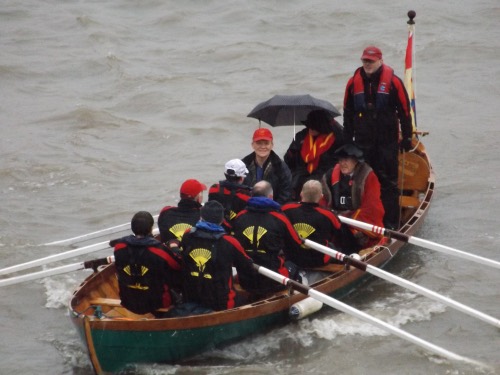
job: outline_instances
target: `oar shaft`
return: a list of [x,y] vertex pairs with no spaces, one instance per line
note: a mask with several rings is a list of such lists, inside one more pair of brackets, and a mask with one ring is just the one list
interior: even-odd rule
[[0,270],[0,275],[21,271],[26,269],[35,267],[62,260],[67,259],[74,257],[109,248],[109,242],[106,241],[72,250],[58,254],[56,254],[34,260],[20,264],[1,269]]
[[[110,242],[106,241],[86,246],[75,249],[58,254],[56,254],[34,260],[20,264],[0,269],[0,275],[4,275],[10,273],[18,272],[26,269],[35,267],[58,261],[67,259],[87,254],[98,251],[103,250],[109,249],[109,243]],[[153,235],[157,235],[159,233],[158,229],[153,230]]]
[[460,250],[444,245],[438,244],[434,242],[418,238],[412,236],[408,238],[408,243],[444,253],[450,255],[454,255],[463,259],[469,260],[478,263],[500,269],[500,262],[496,261],[467,252]]
[[447,350],[422,339],[396,327],[384,322],[379,319],[343,303],[329,296],[314,289],[294,281],[268,269],[260,266],[254,265],[259,273],[284,285],[289,285],[300,292],[309,296],[323,303],[367,322],[408,341],[440,356],[453,360],[476,364],[478,363],[467,358],[454,353]]
[[500,320],[447,297],[407,280],[394,275],[374,266],[368,265],[367,268],[367,272],[374,275],[420,294],[449,306],[473,317],[477,318],[498,328],[500,328]]
[[[129,229],[130,229],[131,222],[115,226],[101,230],[82,235],[67,239],[63,240],[55,241],[48,243],[43,244],[44,246],[63,245],[69,245],[81,242],[90,240],[112,234]],[[156,221],[159,215],[153,217]]]
[[494,267],[500,269],[500,262],[496,261],[447,246],[430,241],[407,235],[406,234],[380,227],[342,216],[338,216],[343,223],[378,234],[397,239],[398,240],[409,243],[426,248],[472,261],[485,265]]
[[94,260],[66,265],[32,273],[14,277],[6,279],[0,280],[0,287],[2,287],[29,281],[70,272],[80,270],[91,268],[95,270],[99,266],[107,264],[114,262],[114,255],[109,257]]
[[16,284],[41,278],[57,275],[68,272],[80,270],[84,269],[82,262],[73,264],[62,266],[51,269],[14,277],[6,279],[0,280],[0,287]]
[[[388,281],[408,289],[449,306],[478,319],[482,320],[487,323],[491,324],[500,329],[500,320],[472,308],[447,297],[419,285],[378,268],[367,263],[348,258],[349,262],[355,267]],[[347,260],[346,255],[330,248],[312,241],[305,239],[304,241],[305,245],[318,251],[336,258],[337,259],[344,262]],[[363,266],[359,266],[360,262]]]

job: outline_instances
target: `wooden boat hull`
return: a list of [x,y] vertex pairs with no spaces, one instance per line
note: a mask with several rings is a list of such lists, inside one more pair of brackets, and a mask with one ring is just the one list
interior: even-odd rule
[[[307,297],[296,292],[286,291],[238,308],[207,314],[184,317],[155,319],[151,314],[137,315],[132,313],[120,306],[107,303],[105,299],[118,299],[118,285],[113,263],[88,277],[74,293],[70,305],[70,317],[86,345],[94,370],[99,374],[119,371],[131,363],[171,363],[193,356],[211,348],[218,347],[289,322],[289,307]],[[400,174],[407,178],[406,183],[401,181],[401,186],[409,201],[415,202],[414,198],[419,197],[418,205],[403,207],[404,222],[399,231],[411,236],[420,228],[427,213],[434,190],[434,175],[423,146],[419,145],[415,154],[419,159],[408,158],[409,167],[402,169]],[[370,276],[355,268],[348,269],[339,264],[334,273],[311,285],[317,290],[340,299],[355,289]],[[382,268],[396,255],[404,243],[393,239],[367,252],[365,261],[373,266]],[[415,188],[411,187],[412,179],[425,179],[423,188]],[[400,164],[405,165],[407,161],[402,160]]]

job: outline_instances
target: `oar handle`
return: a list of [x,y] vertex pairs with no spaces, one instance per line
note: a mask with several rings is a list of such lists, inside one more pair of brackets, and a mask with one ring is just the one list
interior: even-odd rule
[[93,269],[94,272],[97,272],[97,268],[100,266],[106,265],[114,262],[114,256],[109,256],[107,257],[93,260],[85,261],[83,264],[84,269],[89,269],[89,268]]
[[310,248],[312,248],[322,252],[346,264],[347,265],[351,265],[365,272],[367,268],[367,263],[337,251],[331,248],[307,239],[302,239],[303,244]]

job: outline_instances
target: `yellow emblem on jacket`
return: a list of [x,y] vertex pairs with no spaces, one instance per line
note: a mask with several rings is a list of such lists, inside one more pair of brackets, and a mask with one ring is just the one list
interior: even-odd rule
[[[192,276],[199,277],[201,272],[203,274],[206,266],[206,264],[211,258],[211,251],[207,249],[203,248],[197,248],[192,250],[189,254],[190,257],[194,260],[196,265],[197,265],[199,272],[193,271],[191,273]],[[203,277],[205,278],[210,279],[213,277],[209,274],[204,274]]]
[[[294,223],[293,226],[301,238],[305,239],[309,237],[310,235],[316,231],[316,229],[310,225],[306,223]],[[304,249],[310,250],[309,249],[309,248],[303,244],[300,246]]]
[[170,228],[169,231],[175,236],[177,240],[181,241],[184,233],[187,231],[185,230],[192,228],[192,225],[185,223],[178,223]]

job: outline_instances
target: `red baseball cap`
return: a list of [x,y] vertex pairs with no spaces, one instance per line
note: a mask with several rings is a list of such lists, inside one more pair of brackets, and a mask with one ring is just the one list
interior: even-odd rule
[[260,128],[256,130],[253,135],[253,141],[265,140],[269,141],[273,141],[273,136],[270,130],[266,128]]
[[362,60],[369,60],[376,61],[382,59],[382,53],[380,49],[374,46],[369,46],[365,48],[361,57]]
[[206,185],[202,184],[202,183],[195,179],[189,179],[185,181],[184,181],[180,188],[180,194],[183,195],[188,196],[192,198],[196,197],[198,194],[207,189]]

